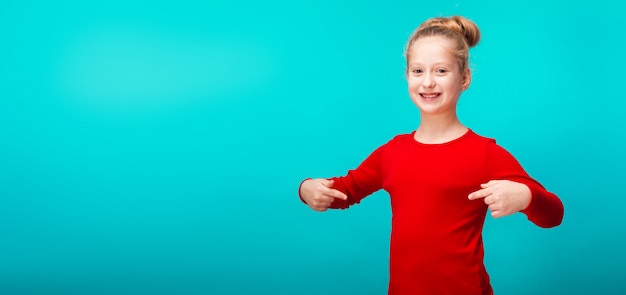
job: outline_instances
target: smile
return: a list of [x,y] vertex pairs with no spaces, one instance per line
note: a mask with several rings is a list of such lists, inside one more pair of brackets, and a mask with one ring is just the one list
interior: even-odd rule
[[439,96],[440,95],[442,94],[440,93],[420,93],[420,96],[426,99],[433,99]]

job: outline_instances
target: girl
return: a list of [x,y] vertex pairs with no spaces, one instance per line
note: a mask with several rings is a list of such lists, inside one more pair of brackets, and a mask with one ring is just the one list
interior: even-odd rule
[[488,208],[495,218],[519,212],[525,213],[530,221],[541,227],[554,227],[561,223],[564,210],[560,200],[527,174],[513,156],[491,139],[478,135],[459,121],[456,111],[457,102],[462,91],[468,89],[472,77],[468,65],[468,50],[477,44],[481,34],[475,23],[463,17],[456,16],[448,18],[435,18],[425,21],[411,36],[406,47],[406,73],[409,95],[420,111],[420,124],[414,132],[397,136],[378,148],[355,169],[348,172],[346,176],[327,179],[308,179],[302,182],[299,189],[300,198],[314,210],[323,211],[329,208],[346,208],[382,188],[390,194],[392,213],[392,229],[390,245],[390,279],[388,289],[389,295],[416,294],[494,294],[483,261],[482,228]]

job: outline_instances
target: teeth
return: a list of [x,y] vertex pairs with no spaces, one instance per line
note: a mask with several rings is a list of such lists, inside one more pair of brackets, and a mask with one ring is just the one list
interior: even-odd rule
[[427,94],[429,95],[425,94],[423,94],[421,95],[425,98],[433,98],[437,97],[437,94]]

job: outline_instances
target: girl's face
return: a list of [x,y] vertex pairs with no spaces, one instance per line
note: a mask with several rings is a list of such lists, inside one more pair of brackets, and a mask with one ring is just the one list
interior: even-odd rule
[[420,37],[413,45],[409,53],[408,60],[407,78],[409,94],[412,100],[423,114],[456,114],[456,104],[461,92],[469,86],[471,79],[471,75],[468,69],[460,69],[460,65],[452,53],[452,41],[440,36]]

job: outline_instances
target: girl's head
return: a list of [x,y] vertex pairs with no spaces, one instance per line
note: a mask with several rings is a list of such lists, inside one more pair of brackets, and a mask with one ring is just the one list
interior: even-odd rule
[[454,55],[458,62],[460,71],[463,71],[468,68],[469,49],[477,44],[480,40],[480,31],[475,23],[461,16],[453,16],[448,18],[439,17],[430,19],[421,24],[411,36],[407,44],[405,52],[405,57],[407,61],[407,66],[410,61],[410,54],[415,42],[421,38],[438,36],[449,40],[451,45],[450,52]]
[[471,81],[471,75],[468,65],[468,49],[477,44],[480,38],[479,30],[474,23],[460,16],[449,18],[435,18],[427,20],[413,33],[407,45],[405,54],[407,62],[406,74],[410,96],[423,114],[443,114],[456,115],[456,104],[461,92],[467,89]]

